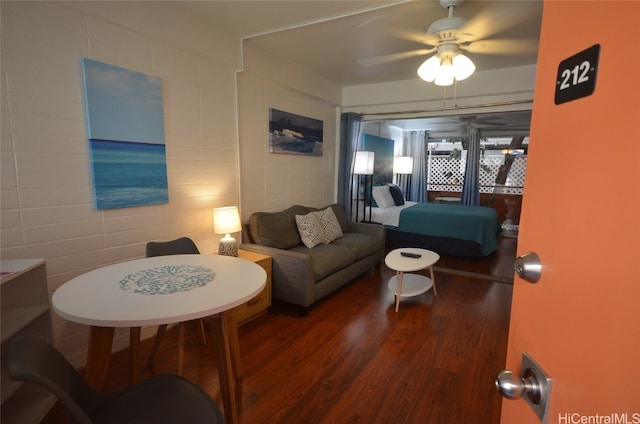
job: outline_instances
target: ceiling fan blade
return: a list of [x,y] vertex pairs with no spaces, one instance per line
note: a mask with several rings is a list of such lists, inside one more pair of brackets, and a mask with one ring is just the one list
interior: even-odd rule
[[402,60],[414,57],[426,55],[436,50],[434,47],[429,49],[420,49],[409,51],[395,53],[368,58],[360,59],[357,60],[357,63],[363,66],[373,66],[380,65],[395,61]]
[[[465,35],[461,37],[462,41],[469,41],[485,39],[494,35],[499,34],[506,30],[509,30],[517,32],[521,24],[533,19],[540,19],[542,8],[542,1],[499,1],[492,4],[470,18],[459,33]],[[538,28],[538,34],[522,34],[522,36],[531,37],[535,37],[540,33]]]
[[521,55],[534,53],[537,51],[539,43],[537,39],[491,39],[487,40],[482,40],[460,45],[461,49],[470,53],[481,54],[506,55]]
[[386,31],[387,36],[392,37],[396,39],[409,41],[425,45],[431,47],[435,47],[438,43],[438,39],[434,36],[426,33],[426,31],[422,31],[407,29],[396,29],[392,31]]

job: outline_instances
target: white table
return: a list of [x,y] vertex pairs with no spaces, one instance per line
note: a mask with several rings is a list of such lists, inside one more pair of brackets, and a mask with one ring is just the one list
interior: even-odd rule
[[[391,269],[396,271],[396,275],[391,278],[388,283],[388,287],[395,294],[395,311],[398,313],[400,297],[405,297],[416,296],[426,292],[433,287],[434,295],[437,295],[434,274],[432,265],[436,263],[440,257],[437,253],[425,249],[415,248],[401,248],[390,251],[385,258],[385,264]],[[429,268],[431,278],[422,275],[409,273]],[[407,252],[421,254],[421,258],[413,258],[401,256],[401,252]]]
[[242,375],[238,345],[237,329],[231,310],[256,296],[266,285],[266,273],[263,268],[252,262],[235,257],[212,255],[168,255],[134,260],[103,267],[79,276],[67,282],[55,291],[52,298],[53,309],[62,317],[70,321],[91,326],[86,372],[86,380],[95,388],[103,391],[107,377],[115,327],[130,327],[130,358],[136,370],[140,330],[142,326],[177,323],[212,316],[211,321],[226,422],[237,423],[234,370],[237,379]]

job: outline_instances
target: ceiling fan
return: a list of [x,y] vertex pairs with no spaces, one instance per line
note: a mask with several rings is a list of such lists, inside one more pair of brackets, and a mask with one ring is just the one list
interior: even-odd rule
[[[435,52],[431,62],[425,61],[418,72],[420,76],[428,81],[434,81],[435,77],[435,66],[451,65],[457,59],[466,65],[466,71],[454,79],[461,80],[472,74],[475,69],[473,62],[463,53],[504,55],[535,51],[538,43],[537,39],[491,39],[490,36],[516,25],[531,17],[535,7],[535,2],[527,1],[490,3],[488,7],[477,15],[468,20],[461,16],[454,16],[454,11],[464,0],[440,0],[440,5],[448,11],[448,16],[437,20],[428,27],[425,38],[424,32],[420,37],[411,37],[412,41],[419,41],[428,47],[424,48],[358,60],[361,65],[368,66],[382,65],[387,63],[419,56],[424,56]],[[435,81],[438,85],[451,85],[454,81],[450,79],[444,83]],[[428,70],[431,65],[431,73],[427,79],[423,76]]]

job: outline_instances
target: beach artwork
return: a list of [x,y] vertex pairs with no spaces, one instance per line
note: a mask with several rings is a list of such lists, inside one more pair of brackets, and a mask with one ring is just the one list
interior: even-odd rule
[[322,156],[323,152],[323,121],[294,114],[274,109],[269,109],[269,145],[271,153],[292,154],[301,155]]
[[163,113],[162,82],[160,78],[84,58],[82,61],[85,90],[85,98],[96,208],[100,210],[169,203]]

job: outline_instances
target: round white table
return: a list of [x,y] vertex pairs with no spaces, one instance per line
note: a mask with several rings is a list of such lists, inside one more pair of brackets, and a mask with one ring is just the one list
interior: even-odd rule
[[207,317],[211,318],[226,421],[232,423],[237,422],[233,371],[238,379],[242,374],[238,345],[237,329],[231,310],[256,296],[266,285],[266,273],[262,267],[250,261],[234,257],[213,255],[170,255],[139,259],[102,267],[79,276],[67,282],[55,291],[52,297],[52,308],[62,317],[70,321],[91,326],[86,373],[86,380],[94,387],[102,391],[106,382],[115,327],[130,327],[130,359],[136,370],[140,330],[142,326],[177,323]]
[[[434,295],[437,295],[435,283],[435,279],[432,265],[436,263],[440,257],[437,253],[425,249],[415,248],[400,248],[390,251],[385,258],[385,264],[391,269],[396,271],[396,275],[391,278],[388,283],[389,288],[395,296],[395,311],[398,313],[400,297],[407,297],[416,296],[426,292],[433,287]],[[428,268],[430,273],[431,278],[418,274],[409,273],[421,270]],[[421,255],[419,258],[414,258],[402,256],[401,252],[407,252]]]

